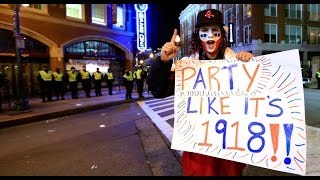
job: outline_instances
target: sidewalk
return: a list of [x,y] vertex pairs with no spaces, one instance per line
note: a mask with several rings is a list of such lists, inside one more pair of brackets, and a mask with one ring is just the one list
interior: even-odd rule
[[[2,104],[2,112],[0,112],[0,128],[8,127],[20,124],[37,121],[55,118],[63,116],[69,115],[101,108],[109,106],[121,104],[139,100],[138,95],[135,91],[132,94],[133,100],[125,100],[125,91],[124,87],[120,88],[116,87],[113,90],[113,95],[108,95],[108,89],[103,87],[102,92],[103,96],[95,97],[94,88],[91,92],[91,98],[86,98],[83,90],[79,91],[79,99],[71,99],[71,94],[69,91],[65,96],[66,100],[60,100],[49,102],[42,103],[41,98],[32,98],[28,99],[30,107],[30,110],[22,111],[10,111],[5,109],[8,109],[8,104]],[[145,99],[153,96],[145,91],[144,93]],[[12,107],[14,104],[14,100],[11,105]],[[54,101],[56,96],[53,96]]]

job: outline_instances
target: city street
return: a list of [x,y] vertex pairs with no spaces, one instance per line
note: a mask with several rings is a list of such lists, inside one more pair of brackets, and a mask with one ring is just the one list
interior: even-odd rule
[[127,103],[78,114],[11,127],[0,130],[1,147],[0,152],[0,175],[3,176],[36,176],[40,175],[45,176],[120,176],[169,176],[173,175],[178,176],[182,175],[179,158],[174,155],[148,117],[139,107],[136,103]]
[[[70,99],[62,102],[45,103],[46,107],[39,108],[41,101],[39,104],[31,100],[34,105],[31,113],[38,116],[41,109],[45,109],[49,112],[53,110],[55,114],[67,107],[76,111],[72,105],[82,105],[84,109],[92,109],[81,113],[57,117],[53,119],[48,118],[34,122],[0,129],[1,148],[0,153],[0,175],[100,175],[107,176],[111,175],[146,176],[182,175],[180,160],[181,153],[170,148],[174,123],[173,96],[162,99],[155,99],[145,92],[146,99],[128,102],[123,101],[124,97],[124,91],[120,91],[113,96],[95,97],[89,99],[81,98],[76,101]],[[307,133],[307,176],[320,175],[320,169],[318,165],[320,161],[320,147],[319,140],[320,136],[319,119],[316,114],[320,109],[320,94],[318,89],[305,89],[305,98]],[[295,175],[252,166],[248,166],[243,175],[248,176],[255,175],[262,176],[279,175],[291,176]],[[107,101],[114,102],[112,106],[106,105]],[[126,167],[130,166],[130,171]],[[55,105],[60,103],[60,106]]]

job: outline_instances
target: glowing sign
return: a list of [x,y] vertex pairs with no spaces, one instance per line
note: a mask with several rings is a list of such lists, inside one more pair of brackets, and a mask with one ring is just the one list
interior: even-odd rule
[[146,12],[148,8],[148,5],[146,4],[135,4],[134,6],[136,11],[136,15],[137,39],[137,49],[140,51],[142,51],[146,50],[147,46],[147,39],[146,32],[147,34],[146,16]]

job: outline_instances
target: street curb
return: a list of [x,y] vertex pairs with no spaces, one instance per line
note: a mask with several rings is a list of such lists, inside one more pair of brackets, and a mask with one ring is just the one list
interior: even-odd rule
[[166,144],[173,154],[178,160],[180,164],[182,164],[181,160],[181,156],[178,151],[171,148],[171,143],[167,137],[163,133],[155,123],[149,118],[151,122],[156,128],[156,129],[161,136],[163,140],[164,140]]
[[[24,117],[17,119],[5,121],[0,122],[0,129],[28,123],[45,120],[56,118],[69,115],[80,113],[88,111],[95,110],[110,106],[133,102],[140,100],[141,99],[135,99],[131,100],[124,100],[109,102],[92,105],[84,106],[82,107],[78,107],[71,109],[62,110],[54,112],[50,112],[43,114],[36,115],[27,117]],[[143,99],[148,99],[153,97],[147,97]]]

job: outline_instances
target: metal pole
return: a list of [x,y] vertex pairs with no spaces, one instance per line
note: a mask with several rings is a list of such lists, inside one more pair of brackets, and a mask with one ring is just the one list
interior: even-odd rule
[[25,99],[24,92],[24,87],[23,72],[21,58],[21,49],[19,48],[23,48],[21,44],[23,44],[21,42],[23,41],[20,36],[20,15],[19,17],[20,4],[15,4],[14,7],[14,31],[16,50],[17,63],[18,77],[18,98],[16,102],[15,103],[16,107],[14,108],[19,111],[29,109],[28,103],[30,103]]

